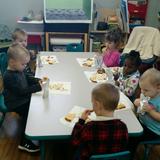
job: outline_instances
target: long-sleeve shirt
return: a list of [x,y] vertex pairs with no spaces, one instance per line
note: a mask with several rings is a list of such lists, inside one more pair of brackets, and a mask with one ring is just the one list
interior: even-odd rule
[[76,123],[72,132],[72,143],[73,145],[81,148],[80,151],[80,160],[88,160],[91,155],[98,154],[112,153],[126,150],[126,148],[128,140],[128,133],[126,125],[121,121],[118,119],[113,119],[103,120],[103,118],[98,121],[92,121],[85,124],[85,121],[81,119]]
[[30,100],[31,94],[33,93],[41,90],[41,87],[38,81],[39,81],[39,79],[29,76],[23,72],[22,72],[7,70],[5,73],[3,78],[4,82],[4,90],[3,92],[5,103],[9,110],[11,110],[20,106],[24,104],[29,102]]
[[140,74],[138,70],[135,72],[129,75],[124,76],[123,73],[123,69],[120,70],[120,75],[118,79],[119,84],[120,83],[119,87],[122,92],[127,96],[130,97],[134,95],[135,93],[135,91],[137,87],[139,82]]
[[103,64],[104,62],[105,66],[110,67],[114,67],[119,66],[120,60],[120,55],[119,51],[115,50],[113,51],[106,51],[103,56]]

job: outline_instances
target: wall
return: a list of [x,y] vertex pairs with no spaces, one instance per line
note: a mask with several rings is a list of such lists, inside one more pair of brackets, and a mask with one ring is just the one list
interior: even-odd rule
[[[19,17],[26,16],[28,12],[28,10],[34,10],[36,14],[37,13],[41,10],[43,10],[43,1],[41,0],[0,0],[0,24],[4,24],[8,25],[11,30],[14,30],[15,27],[17,27],[16,18]],[[31,27],[32,29],[32,26]]]
[[160,0],[149,0],[148,9],[146,19],[146,25],[154,27],[160,27],[160,22],[157,17],[158,13],[159,10],[160,12]]

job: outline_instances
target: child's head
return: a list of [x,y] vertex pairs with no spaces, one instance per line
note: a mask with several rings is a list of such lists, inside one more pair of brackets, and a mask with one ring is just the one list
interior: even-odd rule
[[133,50],[131,51],[130,52],[130,53],[126,55],[126,56],[123,67],[123,74],[125,75],[129,75],[137,71],[141,63],[140,55],[139,52]]
[[22,30],[24,29],[17,28],[17,30],[16,28],[12,35],[13,43],[14,44],[18,43],[19,44],[23,46],[23,47],[27,47],[27,35],[26,31]]
[[10,70],[19,71],[20,71],[20,72],[24,70],[26,66],[30,59],[30,55],[27,49],[22,46],[19,44],[13,44],[8,50],[8,67]]
[[111,112],[115,110],[118,104],[119,100],[119,92],[117,88],[113,85],[108,83],[102,83],[98,85],[92,90],[92,98],[93,110],[95,111],[96,115],[103,115],[103,112],[106,111],[111,111]]
[[146,96],[153,98],[159,95],[160,95],[160,71],[156,70],[158,69],[150,68],[152,69],[149,69],[143,73],[139,81],[139,85],[141,89],[141,92]]
[[113,28],[113,29],[107,32],[105,39],[106,44],[106,48],[111,49],[109,50],[119,49],[119,45],[121,44],[123,38],[123,34],[120,28],[116,27],[118,28]]

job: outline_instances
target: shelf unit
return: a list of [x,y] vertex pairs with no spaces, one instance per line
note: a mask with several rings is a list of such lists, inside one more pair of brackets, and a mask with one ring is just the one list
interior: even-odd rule
[[129,21],[129,25],[130,29],[131,29],[137,26],[144,26],[145,24],[146,13],[147,13],[148,0],[128,0],[128,4],[129,18],[130,16]]
[[104,43],[104,41],[105,35],[107,31],[106,30],[102,31],[95,30],[91,30],[90,33],[90,52],[96,52],[97,51],[96,47],[102,43]]
[[76,43],[76,39],[78,38],[82,39],[82,41],[84,45],[84,52],[87,52],[88,40],[88,34],[86,33],[80,33],[64,32],[45,32],[45,39],[46,51],[52,50],[51,47],[52,46],[50,42],[50,39],[53,38],[66,38],[68,37],[72,39],[75,39],[75,43]]

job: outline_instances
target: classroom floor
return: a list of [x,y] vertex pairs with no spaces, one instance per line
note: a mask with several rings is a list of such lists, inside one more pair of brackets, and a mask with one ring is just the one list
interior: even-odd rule
[[[29,153],[24,151],[20,151],[17,147],[19,143],[20,139],[19,139],[21,128],[20,126],[21,122],[19,116],[14,113],[7,113],[5,120],[1,128],[0,129],[0,160],[39,160],[40,158],[40,153]],[[47,141],[46,144],[47,147],[46,160],[71,160],[71,154],[69,146],[67,141],[61,140],[63,141]],[[160,145],[158,145],[153,148],[152,154],[150,154],[149,159],[150,160],[160,160]],[[137,152],[136,156],[136,160],[141,160],[143,159],[142,155],[143,151],[143,146],[140,146]]]
[[[17,114],[13,113],[7,113],[5,117],[5,119],[1,128],[0,129],[0,160],[40,160],[40,152],[34,153],[29,153],[18,149],[18,145],[20,140],[21,126],[21,120],[19,116]],[[56,141],[47,141],[46,144],[46,160],[71,160],[70,156],[70,152],[68,151],[69,147],[68,146],[68,142],[60,141],[62,142]]]

